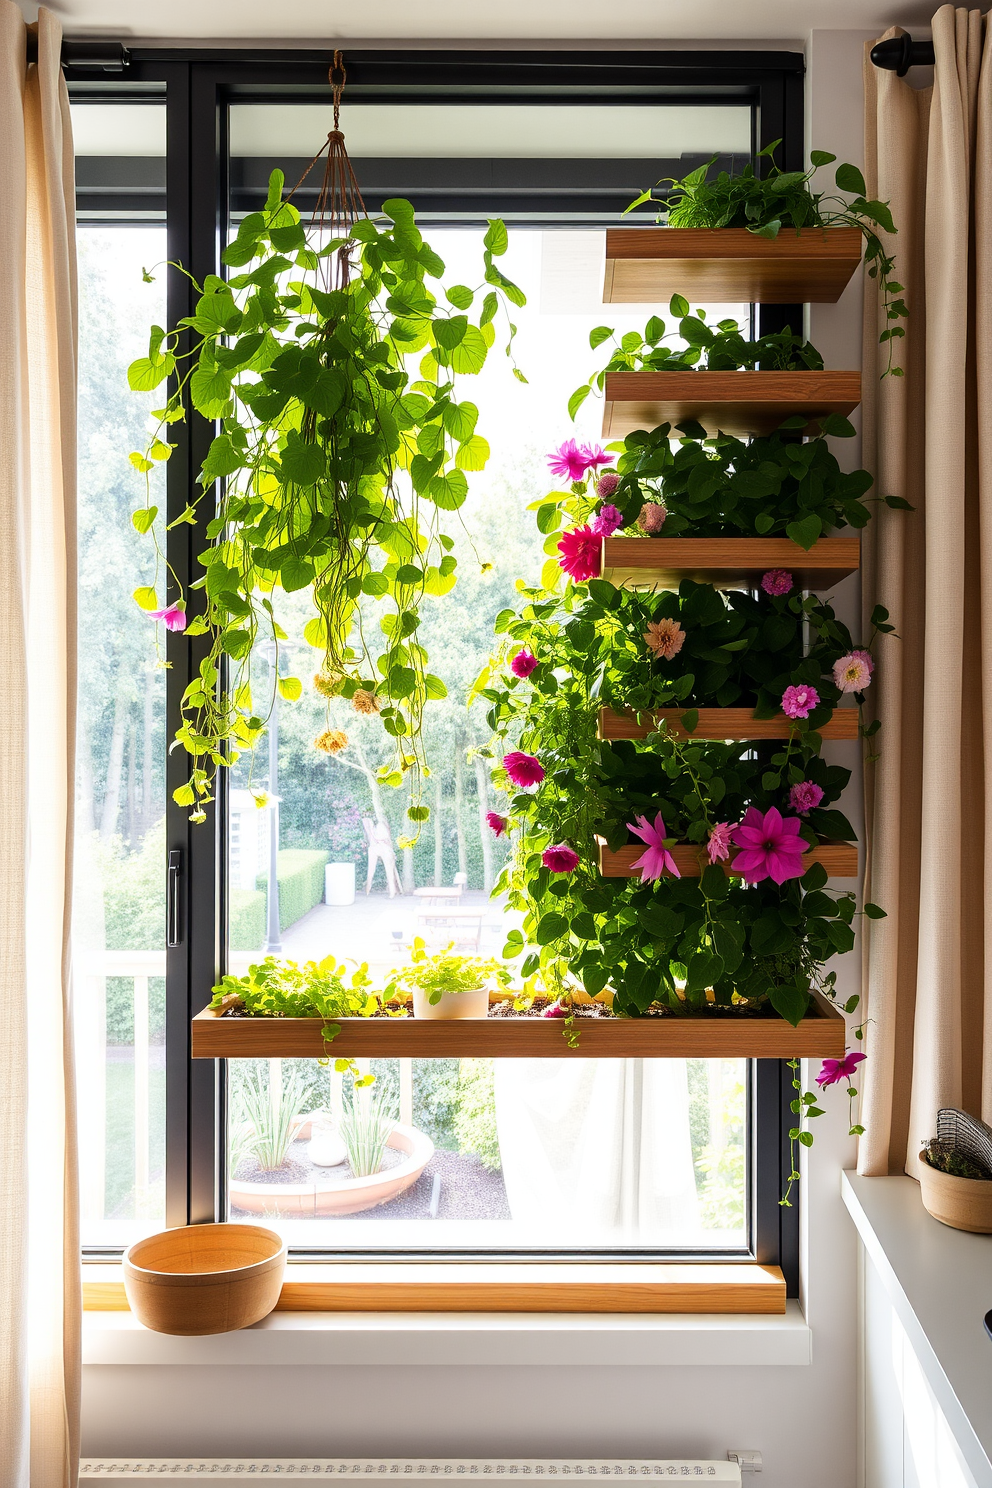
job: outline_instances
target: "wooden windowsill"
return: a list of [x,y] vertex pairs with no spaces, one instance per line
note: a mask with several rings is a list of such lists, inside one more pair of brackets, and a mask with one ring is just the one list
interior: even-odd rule
[[[417,1312],[654,1313],[689,1314],[784,1314],[787,1288],[780,1268],[753,1264],[646,1264],[350,1263],[328,1264],[290,1262],[277,1311]],[[83,1274],[83,1304],[86,1311],[128,1311],[120,1265],[86,1264]]]

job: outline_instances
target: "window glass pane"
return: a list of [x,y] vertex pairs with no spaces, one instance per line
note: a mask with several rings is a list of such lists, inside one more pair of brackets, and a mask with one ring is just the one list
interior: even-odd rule
[[[80,226],[78,237],[80,292],[79,521],[79,609],[76,869],[73,929],[74,987],[79,1091],[81,1190],[84,1244],[121,1244],[164,1224],[165,1084],[164,674],[155,624],[141,613],[131,596],[138,586],[165,584],[149,537],[138,536],[129,514],[145,502],[144,477],[128,462],[129,451],[144,448],[149,410],[160,405],[162,393],[136,395],[128,389],[127,364],[147,351],[148,327],[165,324],[165,277],[144,284],[141,271],[165,258],[164,227]],[[163,481],[155,474],[150,499],[164,508]]]
[[[694,110],[644,110],[654,144],[603,111],[585,110],[570,158],[586,168],[595,139],[614,193],[608,212],[548,209],[549,190],[531,185],[530,212],[511,213],[510,248],[499,266],[528,293],[514,350],[528,383],[515,380],[506,357],[493,355],[479,376],[460,378],[460,395],[479,405],[478,431],[493,448],[455,527],[459,582],[446,598],[423,602],[420,633],[449,697],[426,708],[431,817],[414,849],[401,847],[408,795],[377,784],[376,771],[392,754],[380,722],[310,688],[318,654],[301,639],[310,604],[306,592],[271,596],[285,632],[280,667],[305,681],[299,702],[276,702],[255,760],[241,759],[232,772],[229,800],[229,969],[237,974],[269,952],[302,963],[331,955],[365,963],[378,986],[408,954],[415,938],[498,956],[514,918],[490,893],[508,851],[485,825],[486,812],[504,809],[479,751],[489,738],[483,708],[465,706],[466,693],[492,650],[494,617],[517,602],[516,580],[537,581],[545,556],[531,505],[553,487],[546,453],[565,439],[600,440],[603,403],[590,397],[570,422],[567,398],[608,355],[589,350],[594,326],[640,331],[659,306],[603,305],[604,233],[589,218],[613,214],[660,174],[658,159],[748,150],[749,110],[702,110],[696,135],[686,124]],[[743,1250],[748,1245],[745,1061],[597,1060],[395,1060],[372,1063],[373,1094],[352,1096],[351,1079],[313,1061],[230,1061],[230,1217],[265,1214],[297,1243],[354,1249]],[[326,111],[247,106],[233,110],[232,202],[235,217],[258,204],[254,195],[280,149],[309,160],[327,127]],[[455,209],[439,199],[453,177],[446,164],[425,187],[431,243],[447,265],[446,284],[479,284],[483,230],[470,220],[493,210],[493,174]],[[457,130],[440,135],[425,109],[419,160],[397,146],[391,177],[362,175],[365,164],[386,159],[391,111],[352,108],[341,116],[347,139],[369,153],[355,163],[361,182],[380,180],[385,194],[419,195],[403,186]],[[535,110],[532,159],[545,158],[559,174],[568,163],[553,109]],[[380,1126],[393,1133],[364,1178],[349,1168],[345,1134],[373,1136]],[[272,651],[261,648],[252,659],[252,696],[264,716],[274,691]],[[527,137],[514,125],[491,135],[502,162],[525,160]],[[346,731],[349,747],[332,757],[313,748],[314,737],[329,727]],[[463,155],[481,159],[486,141],[477,111]],[[615,155],[629,155],[632,190],[616,191]],[[591,200],[602,181],[579,172],[571,183]],[[748,328],[750,306],[711,307]],[[664,142],[659,130],[678,116],[681,133]],[[508,173],[514,192],[529,178]]]

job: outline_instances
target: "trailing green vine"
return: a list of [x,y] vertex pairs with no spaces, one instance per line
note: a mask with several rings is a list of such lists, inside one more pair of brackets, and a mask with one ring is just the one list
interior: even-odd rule
[[[222,258],[234,277],[209,276],[196,288],[196,310],[170,333],[153,326],[148,356],[131,364],[130,387],[145,392],[173,379],[147,450],[130,458],[146,474],[171,455],[168,427],[186,417],[187,405],[220,426],[199,472],[199,490],[172,525],[195,522],[205,501],[209,520],[195,607],[159,548],[150,496],[132,521],[157,544],[157,585],[136,590],[137,604],[175,629],[208,637],[209,647],[184,695],[176,741],[192,759],[189,780],[173,794],[200,821],[218,770],[255,746],[273,702],[253,697],[249,660],[260,641],[284,642],[272,599],[276,590],[310,592],[315,612],[303,634],[317,655],[316,691],[351,700],[358,712],[377,713],[397,746],[380,779],[391,786],[429,774],[420,741],[423,708],[446,693],[418,636],[421,599],[448,593],[456,581],[456,562],[442,514],[456,512],[467,498],[470,474],[486,466],[490,446],[477,429],[478,409],[457,394],[458,377],[479,373],[495,340],[494,321],[504,304],[523,305],[525,296],[496,266],[509,241],[503,223],[494,220],[485,235],[481,287],[439,286],[445,265],[421,235],[408,201],[388,200],[380,220],[359,219],[343,238],[327,240],[319,221],[307,227],[283,192],[283,175],[274,170],[265,209],[246,216]],[[370,600],[387,602],[376,639],[363,626],[363,611]],[[348,742],[343,731],[328,728],[314,742],[332,753]],[[301,695],[302,679],[283,676],[276,685],[288,701]],[[407,815],[418,824],[430,815],[417,796]],[[163,571],[168,603],[156,608]],[[509,322],[507,352],[516,328]]]

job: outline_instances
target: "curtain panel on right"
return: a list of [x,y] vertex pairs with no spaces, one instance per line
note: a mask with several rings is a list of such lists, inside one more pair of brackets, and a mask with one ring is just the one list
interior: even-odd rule
[[893,342],[897,375],[885,375],[889,350],[876,339],[886,325],[874,282],[865,284],[864,463],[876,476],[876,495],[905,497],[914,512],[879,507],[863,538],[863,585],[866,629],[875,604],[886,606],[896,633],[879,637],[873,707],[881,721],[876,760],[866,766],[867,865],[866,896],[887,910],[887,919],[864,923],[867,1053],[859,1169],[870,1176],[905,1170],[916,1177],[921,1142],[933,1133],[937,1108],[957,1105],[992,1122],[992,546],[992,64],[989,30],[980,13],[944,5],[933,18],[935,62],[933,87],[915,91],[906,80],[866,64],[866,176],[869,197],[890,202],[897,233],[890,245],[909,311],[904,338]]

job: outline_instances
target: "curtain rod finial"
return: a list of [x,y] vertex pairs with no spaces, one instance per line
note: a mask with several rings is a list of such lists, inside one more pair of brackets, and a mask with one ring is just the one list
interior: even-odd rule
[[905,76],[910,67],[920,65],[934,65],[934,49],[932,41],[914,42],[909,34],[905,33],[900,36],[887,39],[876,44],[871,50],[870,59],[874,66],[883,70],[894,71],[900,77]]

